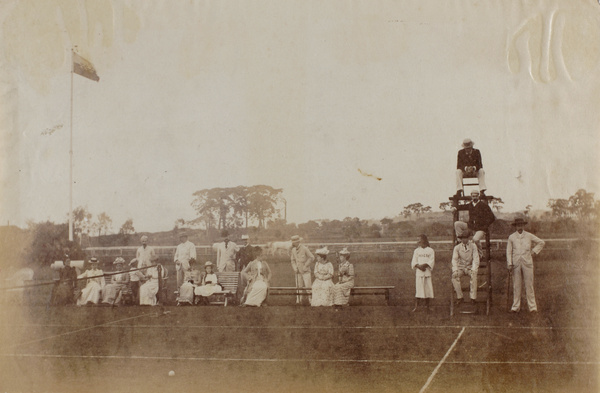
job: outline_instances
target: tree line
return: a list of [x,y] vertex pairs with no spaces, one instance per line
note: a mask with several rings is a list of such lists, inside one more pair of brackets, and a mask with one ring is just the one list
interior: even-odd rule
[[[442,239],[452,236],[452,220],[450,214],[432,215],[431,208],[418,203],[408,205],[398,214],[405,219],[384,218],[379,220],[366,220],[355,217],[347,217],[342,220],[331,219],[313,220],[301,224],[289,223],[280,217],[281,204],[284,200],[281,195],[282,190],[267,186],[242,187],[207,189],[196,192],[192,204],[196,209],[197,217],[189,221],[178,219],[173,230],[152,235],[154,245],[173,245],[178,229],[185,228],[192,234],[191,238],[199,244],[209,244],[217,239],[221,229],[228,228],[235,238],[248,233],[257,242],[289,239],[290,235],[299,234],[309,241],[340,242],[384,239],[388,241],[411,239],[421,233]],[[78,207],[74,212],[75,242],[68,242],[68,223],[55,224],[49,221],[37,223],[30,221],[25,229],[14,227],[0,227],[0,248],[8,251],[0,255],[1,264],[15,260],[27,261],[33,264],[46,265],[63,258],[68,252],[73,260],[85,257],[82,248],[89,246],[90,242],[81,242],[82,236],[94,237],[94,245],[105,246],[118,246],[137,245],[139,241],[131,218],[125,221],[117,234],[107,234],[113,222],[105,211],[94,217],[85,207]],[[520,213],[529,217],[529,230],[543,237],[578,237],[587,238],[597,236],[600,222],[600,200],[596,200],[594,194],[581,189],[567,199],[550,199],[547,204],[549,210],[540,215],[530,217],[531,206],[526,206]],[[509,221],[498,220],[491,229],[494,236],[505,237],[512,229]],[[441,211],[450,211],[441,207]],[[427,219],[422,218],[427,213]]]

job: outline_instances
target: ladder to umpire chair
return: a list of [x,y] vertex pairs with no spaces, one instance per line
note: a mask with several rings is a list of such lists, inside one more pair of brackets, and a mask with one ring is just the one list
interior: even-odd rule
[[[489,229],[485,231],[485,242],[484,255],[480,257],[480,263],[478,271],[478,283],[476,304],[485,302],[486,306],[486,315],[489,315],[492,302],[492,280],[491,257],[491,249],[490,234]],[[457,235],[454,225],[459,219],[459,213],[462,211],[468,211],[472,197],[464,195],[465,186],[478,186],[479,182],[476,176],[465,176],[463,179],[463,196],[454,195],[448,199],[452,202],[453,210],[453,241],[452,250],[457,244]],[[455,312],[454,292],[454,288],[451,283],[450,300],[450,315],[453,316]],[[470,290],[470,278],[465,283],[464,276],[461,279],[461,291]],[[468,314],[477,313],[474,307],[467,310],[459,308],[458,312]],[[480,199],[487,204],[495,197],[492,196],[485,196]]]

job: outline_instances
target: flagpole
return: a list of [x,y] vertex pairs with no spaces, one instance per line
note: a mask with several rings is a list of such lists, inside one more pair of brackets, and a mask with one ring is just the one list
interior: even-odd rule
[[73,241],[73,210],[72,206],[73,194],[73,76],[74,72],[73,55],[73,50],[71,50],[71,85],[70,108],[70,148],[69,152],[70,158],[69,191],[69,241]]

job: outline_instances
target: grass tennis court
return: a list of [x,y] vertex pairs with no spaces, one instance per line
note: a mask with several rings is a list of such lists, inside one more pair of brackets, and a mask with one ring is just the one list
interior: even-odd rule
[[[262,391],[267,392],[338,392],[419,392],[425,387],[428,392],[596,392],[599,386],[598,260],[582,254],[570,253],[566,257],[540,260],[536,266],[536,288],[540,311],[538,315],[525,312],[515,315],[506,313],[503,262],[495,261],[494,306],[490,314],[448,316],[448,302],[450,291],[448,262],[440,255],[435,272],[436,299],[433,313],[410,313],[414,291],[414,274],[406,267],[407,261],[378,259],[359,270],[360,285],[383,280],[396,286],[392,306],[388,307],[382,297],[366,297],[353,301],[354,305],[341,311],[292,306],[293,297],[273,297],[267,308],[209,307],[82,307],[46,308],[43,304],[24,308],[4,304],[1,328],[0,368],[2,372],[0,391],[80,391],[101,392],[198,391],[204,389],[222,392]],[[289,267],[287,261],[270,261],[275,274],[283,276]],[[175,371],[175,376],[168,377],[169,370]]]

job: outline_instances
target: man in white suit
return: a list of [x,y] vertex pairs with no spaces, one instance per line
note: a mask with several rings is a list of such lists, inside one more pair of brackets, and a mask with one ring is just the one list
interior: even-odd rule
[[185,271],[189,270],[190,267],[189,262],[192,259],[196,259],[196,250],[195,246],[192,242],[188,241],[188,235],[184,232],[179,235],[180,239],[180,243],[177,247],[174,257],[175,265],[176,265],[177,287],[178,291],[183,282],[184,276]]
[[217,258],[217,272],[234,272],[236,267],[236,256],[239,249],[237,245],[233,242],[229,240],[229,233],[226,231],[222,231],[222,242],[216,244]]
[[538,312],[537,307],[534,290],[533,282],[534,278],[533,271],[533,260],[532,255],[537,254],[543,249],[545,242],[529,232],[524,231],[524,228],[527,223],[523,218],[517,218],[512,224],[518,230],[509,236],[507,244],[507,259],[509,274],[512,274],[513,282],[513,304],[510,311],[515,313],[520,311],[521,301],[521,291],[524,283],[528,307],[530,312]]
[[479,253],[477,247],[474,242],[470,241],[470,234],[468,230],[459,235],[460,243],[454,247],[452,258],[452,283],[456,293],[457,299],[457,304],[463,303],[463,294],[460,280],[462,276],[470,276],[470,300],[475,301],[477,297],[477,275],[480,262]]

